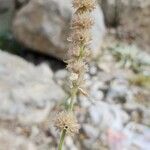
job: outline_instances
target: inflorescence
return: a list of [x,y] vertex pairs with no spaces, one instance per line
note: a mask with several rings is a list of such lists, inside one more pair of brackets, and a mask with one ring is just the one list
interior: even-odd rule
[[77,94],[81,93],[82,94],[86,95],[84,76],[88,69],[87,63],[90,55],[90,51],[91,33],[90,31],[94,23],[94,21],[91,16],[91,12],[95,9],[96,5],[95,0],[73,0],[72,4],[75,11],[71,22],[71,33],[68,39],[69,43],[68,57],[67,64],[67,69],[69,70],[70,74],[69,82],[70,84],[70,100],[69,105],[67,110],[59,113],[56,118],[55,125],[56,127],[62,131],[60,143],[60,147],[61,147],[63,139],[64,139],[66,133],[74,134],[78,132],[79,128],[79,123],[78,125],[77,120],[73,112],[73,108],[74,104],[76,101]]

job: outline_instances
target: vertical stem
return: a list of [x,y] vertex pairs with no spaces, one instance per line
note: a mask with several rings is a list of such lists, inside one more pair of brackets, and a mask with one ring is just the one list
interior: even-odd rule
[[[72,88],[71,97],[71,101],[69,105],[69,110],[67,111],[72,111],[75,99],[76,99],[77,89],[75,86]],[[62,150],[62,148],[66,134],[66,130],[64,129],[61,134],[60,138],[59,147],[58,145],[58,150]]]
[[[78,89],[78,88],[75,84],[71,90],[71,101],[69,105],[69,110],[72,111],[73,109],[74,103],[76,100]],[[84,46],[81,46],[80,49],[80,54],[78,58],[78,61],[82,60],[83,55],[84,51]]]
[[62,150],[62,148],[64,141],[66,133],[66,130],[63,130],[61,134],[60,141],[58,148],[58,150]]
[[69,106],[69,110],[72,111],[73,110],[73,106],[76,99],[77,91],[77,87],[75,85],[72,89],[71,96],[71,100]]

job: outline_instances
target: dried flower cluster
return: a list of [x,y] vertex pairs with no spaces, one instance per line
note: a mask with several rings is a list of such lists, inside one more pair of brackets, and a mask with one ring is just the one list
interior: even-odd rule
[[73,2],[73,6],[76,10],[77,9],[78,12],[76,13],[84,13],[93,11],[95,8],[95,0],[74,0]]
[[95,5],[95,0],[73,0],[73,6],[75,10],[71,23],[71,34],[69,38],[68,38],[70,42],[70,46],[68,54],[69,54],[69,58],[67,67],[69,70],[71,74],[71,79],[70,77],[71,83],[71,87],[72,89],[77,88],[77,91],[83,93],[81,94],[85,94],[86,93],[84,87],[84,75],[88,68],[87,63],[87,61],[90,55],[90,50],[89,46],[91,39],[91,35],[90,30],[94,23],[94,22],[90,14],[95,8],[96,4]]
[[57,127],[60,131],[65,130],[67,131],[65,132],[71,135],[76,134],[74,133],[78,133],[80,127],[78,123],[77,124],[77,120],[73,113],[74,112],[72,112],[63,111],[59,113],[56,117],[55,123],[56,129]]
[[63,141],[64,143],[65,134],[68,133],[72,135],[78,132],[79,130],[79,125],[75,116],[73,112],[73,108],[74,104],[76,101],[77,95],[79,92],[85,95],[87,95],[86,91],[84,87],[85,85],[84,80],[84,76],[88,68],[87,63],[88,59],[90,55],[90,50],[89,46],[91,41],[91,35],[90,30],[93,26],[94,22],[90,14],[95,8],[96,5],[95,0],[73,0],[73,7],[75,11],[71,23],[71,31],[70,38],[69,36],[68,40],[70,43],[68,54],[69,59],[67,61],[67,67],[70,73],[70,79],[69,77],[70,85],[70,99],[67,111],[60,112],[56,117],[55,126],[62,131],[60,139],[59,148],[57,149],[61,150],[62,149]]

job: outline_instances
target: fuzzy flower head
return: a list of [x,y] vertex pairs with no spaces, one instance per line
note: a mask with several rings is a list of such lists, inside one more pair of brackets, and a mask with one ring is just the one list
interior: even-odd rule
[[90,12],[94,10],[96,5],[95,0],[74,0],[73,2],[73,6],[77,11],[75,12],[82,13],[87,11]]
[[82,15],[78,14],[76,14],[73,18],[72,22],[71,23],[71,28],[74,29],[90,29],[94,23],[93,19],[91,17],[88,13],[86,13]]
[[[91,55],[91,51],[92,51],[89,47],[85,47],[83,52],[82,50],[81,52],[81,48],[77,45],[70,45],[68,52],[68,55],[67,55],[69,59],[74,58],[74,60],[75,60],[81,56],[82,54],[82,59],[85,60],[86,60],[90,59]],[[74,61],[72,60],[68,60],[70,61],[65,61],[69,63],[74,63]]]
[[68,58],[76,57],[74,58],[76,58],[80,56],[80,47],[77,45],[70,45],[68,52],[68,56],[67,54]]
[[80,71],[84,70],[85,66],[86,66],[85,62],[81,61],[73,61],[73,62],[68,64],[67,66],[68,70],[70,70],[72,72],[79,74]]
[[79,30],[72,32],[72,33],[69,39],[68,40],[74,44],[78,44],[81,45],[79,44],[84,45],[82,44],[87,45],[90,43],[91,39],[91,32],[90,34],[89,30]]
[[63,112],[58,113],[55,120],[55,127],[62,131],[62,130],[66,130],[66,134],[67,133],[71,135],[73,135],[79,132],[80,125],[78,123],[76,118],[72,112],[65,111],[61,111]]

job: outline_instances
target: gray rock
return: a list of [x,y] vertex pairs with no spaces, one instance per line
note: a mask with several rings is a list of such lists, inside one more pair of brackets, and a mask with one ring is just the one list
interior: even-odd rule
[[120,21],[120,14],[122,6],[121,0],[101,0],[101,5],[104,13],[105,19],[106,24],[109,25],[116,26]]
[[115,103],[124,103],[128,100],[129,100],[128,98],[130,94],[130,92],[129,85],[127,80],[121,77],[120,77],[116,79],[115,79],[111,82],[110,87],[108,91],[106,99],[108,102]]
[[[18,40],[25,44],[27,46],[35,50],[61,59],[65,59],[66,57],[66,50],[68,49],[68,45],[67,38],[69,34],[69,26],[73,10],[71,4],[71,0],[60,0],[62,1],[54,0],[32,0],[18,12],[14,21],[13,28],[14,34]],[[93,17],[95,18],[95,25],[92,30],[93,40],[92,46],[92,51],[95,56],[98,52],[99,52],[102,40],[105,32],[105,28],[103,18],[103,14],[98,5],[97,7],[93,13]]]
[[149,107],[144,109],[145,110],[144,113],[143,120],[143,124],[148,125],[146,126],[150,126],[150,111]]
[[59,70],[54,74],[54,78],[59,85],[64,86],[62,85],[66,83],[63,82],[66,81],[68,76],[68,72],[67,69],[61,69],[63,70]]
[[[122,110],[121,109],[119,106],[112,105],[105,103],[101,102],[97,102],[96,104],[91,106],[89,109],[89,113],[92,124],[98,126],[101,131],[104,131],[108,129],[108,128],[112,128],[120,130],[121,129],[122,129],[124,123],[126,123],[129,119],[129,115],[128,117],[127,113]],[[111,125],[110,123],[111,121]]]
[[56,82],[57,83],[63,88],[66,93],[70,93],[70,88],[68,80],[69,76],[68,77],[69,74],[67,69],[62,69],[57,71],[56,71],[54,75],[54,79]]
[[93,140],[94,140],[98,137],[99,133],[97,129],[98,128],[95,128],[89,124],[83,124],[83,129],[88,138],[89,138]]
[[137,124],[137,123],[132,122],[128,124],[127,125],[124,129],[123,131],[126,136],[126,138],[124,140],[125,145],[124,146],[125,149],[130,149],[132,150],[135,146],[138,149],[145,150],[149,150],[150,144],[150,128],[148,128],[148,127],[141,124]]
[[[135,14],[133,12],[140,8],[141,10],[147,7],[147,9],[150,5],[150,1],[148,0],[131,0],[133,1],[129,0],[98,0],[100,3],[102,7],[103,13],[104,11],[105,20],[108,25],[113,25],[115,26],[119,24],[121,20],[125,19],[124,18],[124,15],[126,15],[126,17],[129,17],[130,14],[131,16]],[[132,14],[131,12],[132,10]]]
[[16,56],[14,56],[5,52],[0,51],[0,103],[1,101],[0,110],[0,118],[3,119],[18,119],[20,122],[25,123],[38,123],[44,120],[54,105],[58,100],[62,100],[65,96],[65,94],[63,90],[52,80],[53,76],[52,72],[46,64],[43,64],[39,66],[35,66]]
[[78,150],[78,149],[74,143],[72,138],[68,136],[66,138],[65,146],[65,150]]
[[89,69],[89,73],[94,76],[95,74],[96,76],[97,71],[97,67],[92,64]]
[[17,135],[14,134],[14,133],[4,129],[0,129],[0,150],[37,150],[36,146],[31,142],[30,142],[25,138],[21,136]]
[[[82,95],[79,96],[79,100],[81,107],[86,108],[90,107],[92,102],[91,102],[91,99],[90,98],[89,99],[86,97]],[[90,99],[90,100],[89,100]]]
[[103,87],[102,82],[99,82],[97,81],[93,83],[90,88],[90,95],[92,99],[92,101],[99,101],[103,100],[104,96],[104,94],[101,89],[102,85]]
[[56,80],[63,80],[68,76],[68,72],[67,69],[61,69],[63,70],[59,70],[54,74],[56,75],[54,75]]

